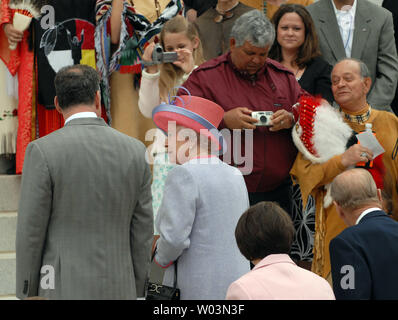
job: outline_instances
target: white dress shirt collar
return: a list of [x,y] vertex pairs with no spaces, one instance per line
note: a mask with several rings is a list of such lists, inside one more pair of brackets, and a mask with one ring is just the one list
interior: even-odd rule
[[338,25],[343,42],[343,44],[347,57],[351,57],[353,40],[354,35],[355,23],[355,16],[357,5],[357,0],[354,0],[353,4],[349,10],[339,10],[337,9],[333,0],[330,0],[334,9],[335,14]]
[[361,219],[369,213],[375,211],[379,211],[383,210],[377,207],[372,207],[374,208],[370,208],[362,212],[360,216],[358,218],[356,222],[356,226],[360,221]]
[[72,115],[65,120],[65,124],[70,121],[75,119],[82,118],[97,118],[97,114],[93,112],[80,112]]

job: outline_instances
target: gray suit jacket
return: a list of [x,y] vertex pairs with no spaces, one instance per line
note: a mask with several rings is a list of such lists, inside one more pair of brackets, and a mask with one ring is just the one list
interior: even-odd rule
[[[368,67],[371,74],[372,82],[372,87],[368,95],[368,100],[372,107],[378,109],[391,111],[390,104],[394,97],[398,76],[398,61],[394,38],[394,33],[392,15],[389,11],[366,0],[357,0],[357,5],[351,57],[363,61]],[[324,59],[332,65],[346,56],[334,9],[331,0],[319,0],[319,1],[307,7],[314,21],[318,35],[321,51]]]
[[151,173],[144,156],[145,148],[142,143],[109,127],[101,118],[83,118],[72,120],[62,128],[49,135],[30,143],[26,151],[23,173],[17,225],[16,254],[17,274],[16,293],[18,298],[37,295],[53,299],[133,299],[144,294],[144,283],[147,277],[150,259],[150,249],[153,232],[153,218],[151,200]]

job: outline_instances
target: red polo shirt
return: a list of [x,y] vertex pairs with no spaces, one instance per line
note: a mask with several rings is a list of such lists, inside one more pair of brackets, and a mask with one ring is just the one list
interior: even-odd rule
[[[243,75],[236,70],[230,58],[230,52],[217,58],[210,60],[194,70],[183,86],[193,95],[202,97],[215,102],[228,111],[237,107],[246,107],[254,111],[276,111],[283,108],[291,113],[292,107],[297,101],[300,95],[304,92],[299,85],[293,74],[276,61],[268,59],[262,69],[258,72],[255,80]],[[253,141],[253,148],[248,150],[253,157],[253,171],[244,177],[249,192],[266,192],[275,189],[288,177],[297,153],[291,137],[291,129],[272,132],[266,127],[258,127],[254,130]],[[243,156],[245,150],[244,133],[242,133],[241,146],[241,153]],[[223,121],[218,129],[225,128]],[[228,153],[232,150],[228,143]],[[178,94],[187,94],[180,90]]]

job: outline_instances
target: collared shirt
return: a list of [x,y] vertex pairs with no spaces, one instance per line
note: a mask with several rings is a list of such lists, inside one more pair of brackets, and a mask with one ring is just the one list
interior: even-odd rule
[[354,34],[355,22],[355,16],[357,4],[357,0],[354,0],[352,7],[348,10],[339,10],[337,9],[333,0],[330,0],[332,3],[336,16],[336,17],[343,43],[346,54],[347,57],[351,57],[353,38]]
[[69,117],[65,120],[65,124],[70,121],[74,119],[83,118],[97,118],[97,117],[96,113],[92,112],[78,112],[80,113],[76,113]]
[[381,209],[377,207],[372,207],[374,208],[370,208],[362,212],[362,213],[358,218],[356,222],[356,226],[359,223],[361,219],[369,213],[375,211],[380,211]]

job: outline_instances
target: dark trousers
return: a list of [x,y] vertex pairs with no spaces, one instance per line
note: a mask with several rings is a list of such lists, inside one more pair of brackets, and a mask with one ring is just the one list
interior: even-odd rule
[[271,191],[265,192],[249,192],[249,197],[250,207],[260,202],[265,201],[270,201],[277,202],[291,217],[292,205],[292,183],[290,178],[288,178],[277,188]]

